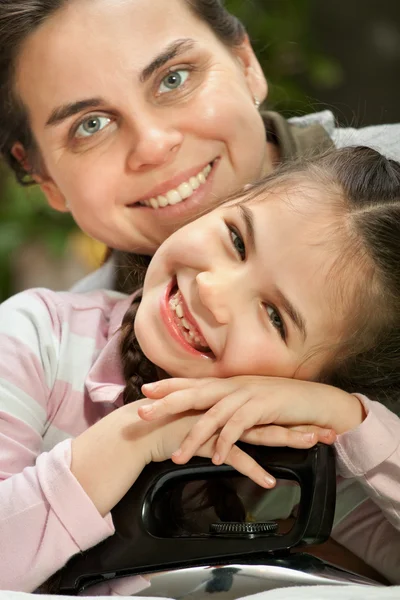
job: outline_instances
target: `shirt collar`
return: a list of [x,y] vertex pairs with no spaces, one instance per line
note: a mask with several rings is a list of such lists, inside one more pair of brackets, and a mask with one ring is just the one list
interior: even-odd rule
[[120,355],[120,329],[124,315],[127,311],[135,298],[140,295],[141,289],[132,295],[124,298],[115,304],[110,314],[108,338],[106,344],[99,354],[88,374],[85,381],[85,387],[93,403],[94,402],[112,403],[116,407],[120,407],[123,403],[122,394],[125,388],[125,381],[123,376]]

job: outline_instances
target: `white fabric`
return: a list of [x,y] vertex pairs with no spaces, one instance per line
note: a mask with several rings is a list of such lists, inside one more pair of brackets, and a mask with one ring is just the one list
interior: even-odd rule
[[[245,597],[239,600],[309,600],[314,598],[316,600],[336,600],[340,594],[340,600],[400,600],[400,586],[387,587],[373,587],[349,585],[350,586],[307,586],[276,589]],[[12,592],[4,591],[0,593],[0,600],[33,600],[39,596],[30,599],[31,594],[19,592]],[[40,600],[70,600],[71,596],[41,595]],[[172,600],[167,597],[163,598],[147,597],[140,596],[136,600]],[[97,600],[108,600],[112,597],[106,596],[99,596]],[[130,596],[126,597],[120,596],[120,600],[131,600]],[[86,598],[81,595],[80,598]]]

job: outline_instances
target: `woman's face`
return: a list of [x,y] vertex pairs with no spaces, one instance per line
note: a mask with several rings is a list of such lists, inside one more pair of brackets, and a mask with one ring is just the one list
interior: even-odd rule
[[338,219],[317,190],[299,187],[284,193],[285,202],[279,192],[269,194],[266,200],[227,205],[216,209],[173,234],[156,253],[147,272],[142,301],[135,322],[135,329],[139,343],[149,359],[173,376],[186,377],[223,377],[247,374],[277,376],[302,379],[314,379],[329,356],[329,347],[340,340],[345,326],[342,309],[339,305],[337,290],[345,281],[338,281],[339,271],[333,268],[340,252],[334,238]]
[[151,253],[174,231],[228,194],[265,173],[270,164],[262,120],[254,104],[254,98],[264,99],[267,90],[265,81],[248,41],[233,51],[219,41],[210,28],[192,13],[185,0],[77,0],[69,3],[44,23],[25,43],[17,65],[16,88],[28,112],[32,129],[44,163],[45,180],[39,180],[50,204],[58,210],[70,210],[77,223],[85,232],[114,248]]

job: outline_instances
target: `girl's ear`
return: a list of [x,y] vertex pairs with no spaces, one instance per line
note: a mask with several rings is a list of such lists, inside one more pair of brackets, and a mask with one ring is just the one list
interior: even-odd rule
[[53,181],[35,173],[30,162],[29,161],[24,147],[19,142],[14,144],[11,153],[16,160],[20,163],[23,168],[41,188],[50,206],[56,210],[62,212],[69,212],[66,201],[59,189]]
[[266,98],[268,94],[268,84],[260,64],[255,54],[248,36],[246,36],[243,42],[237,47],[233,49],[234,54],[237,56],[245,76],[248,87],[254,100],[262,103]]

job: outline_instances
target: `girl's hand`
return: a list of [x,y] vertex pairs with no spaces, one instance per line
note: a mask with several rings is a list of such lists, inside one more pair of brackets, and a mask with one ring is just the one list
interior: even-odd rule
[[[174,458],[174,454],[202,417],[203,413],[189,411],[182,415],[164,416],[151,423],[142,423],[153,428],[145,443],[151,448],[148,462],[160,462],[170,458]],[[276,483],[275,479],[270,475],[252,458],[237,446],[232,444],[225,456],[224,462],[251,479],[259,485],[265,488],[272,488]],[[199,443],[192,455],[210,458],[214,456],[219,435],[215,434],[207,437],[204,443]],[[138,404],[144,401],[140,400]]]
[[363,407],[356,397],[333,387],[322,384],[292,379],[246,376],[240,376],[224,379],[171,379],[144,386],[143,391],[148,398],[154,400],[153,404],[139,408],[139,417],[148,421],[193,409],[202,410],[210,409],[193,427],[178,451],[172,457],[175,462],[184,463],[194,455],[201,445],[219,432],[213,459],[216,464],[224,462],[233,444],[239,439],[253,444],[302,448],[309,448],[319,441],[333,443],[337,434],[360,425],[364,417]]

